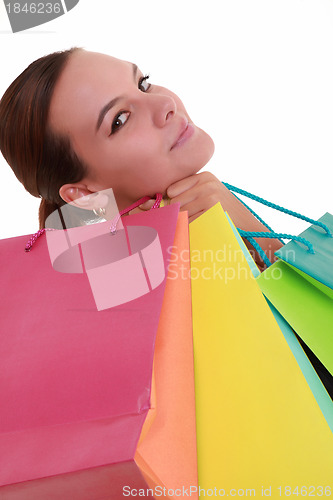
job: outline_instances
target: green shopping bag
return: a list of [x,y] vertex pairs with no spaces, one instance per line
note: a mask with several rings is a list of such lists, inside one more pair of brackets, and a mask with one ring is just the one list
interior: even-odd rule
[[[330,233],[320,226],[312,225],[299,236],[310,242],[312,247],[308,248],[303,244],[295,241],[291,241],[274,254],[280,259],[265,270],[257,279],[263,293],[270,300],[299,336],[323,364],[332,375],[333,373],[333,239]],[[333,233],[333,216],[327,212],[319,221],[327,226],[329,230]]]

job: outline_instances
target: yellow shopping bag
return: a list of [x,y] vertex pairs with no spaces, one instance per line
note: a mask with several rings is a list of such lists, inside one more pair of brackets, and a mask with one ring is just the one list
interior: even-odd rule
[[221,205],[217,204],[190,224],[192,298],[198,461],[199,484],[202,496],[214,493],[217,498],[224,492],[225,496],[268,496],[278,498],[292,495],[325,496],[331,495],[333,462],[333,435],[273,315],[254,278]]

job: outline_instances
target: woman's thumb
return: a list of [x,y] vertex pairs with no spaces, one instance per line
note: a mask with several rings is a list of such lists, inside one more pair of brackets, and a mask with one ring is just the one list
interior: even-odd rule
[[150,210],[154,204],[155,202],[155,200],[153,199],[151,199],[140,205],[139,205],[138,209],[139,208],[142,210]]

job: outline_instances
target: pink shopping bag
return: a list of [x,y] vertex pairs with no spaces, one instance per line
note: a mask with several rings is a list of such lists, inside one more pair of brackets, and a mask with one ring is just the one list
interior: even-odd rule
[[[23,252],[27,237],[24,236],[0,241],[1,268],[0,315],[0,396],[2,403],[0,413],[0,486],[133,459],[143,423],[150,406],[151,379],[155,337],[165,288],[166,275],[157,287],[150,283],[148,292],[112,307],[98,309],[98,304],[86,272],[71,273],[57,272],[53,269],[44,236],[39,239],[30,253]],[[172,205],[161,209],[123,218],[124,229],[129,234],[135,225],[154,228],[158,233],[166,271],[169,257],[167,250],[173,243],[179,207]],[[120,288],[125,289],[119,277],[111,274]],[[143,272],[149,279],[149,273],[143,257]],[[98,289],[99,299],[103,300],[103,286]],[[96,269],[90,260],[86,270]],[[140,249],[130,248],[130,253],[140,253]]]
[[[145,480],[139,468],[133,460],[120,463],[102,466],[68,473],[45,478],[37,479],[4,486],[0,487],[0,500],[65,500],[118,500],[122,498],[138,496],[138,492],[144,492],[146,497],[151,498],[156,498],[149,492],[153,488]],[[163,496],[164,500],[169,497]]]

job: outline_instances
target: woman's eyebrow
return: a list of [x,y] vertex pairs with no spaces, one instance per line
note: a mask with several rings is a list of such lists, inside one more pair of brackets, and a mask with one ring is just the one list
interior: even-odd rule
[[[119,96],[109,101],[101,110],[99,114],[96,126],[96,132],[98,131],[103,121],[105,116],[111,108],[115,106],[116,104],[123,96]],[[133,63],[131,63],[133,68],[133,79],[135,83],[136,81],[136,77],[138,69],[137,65]]]

